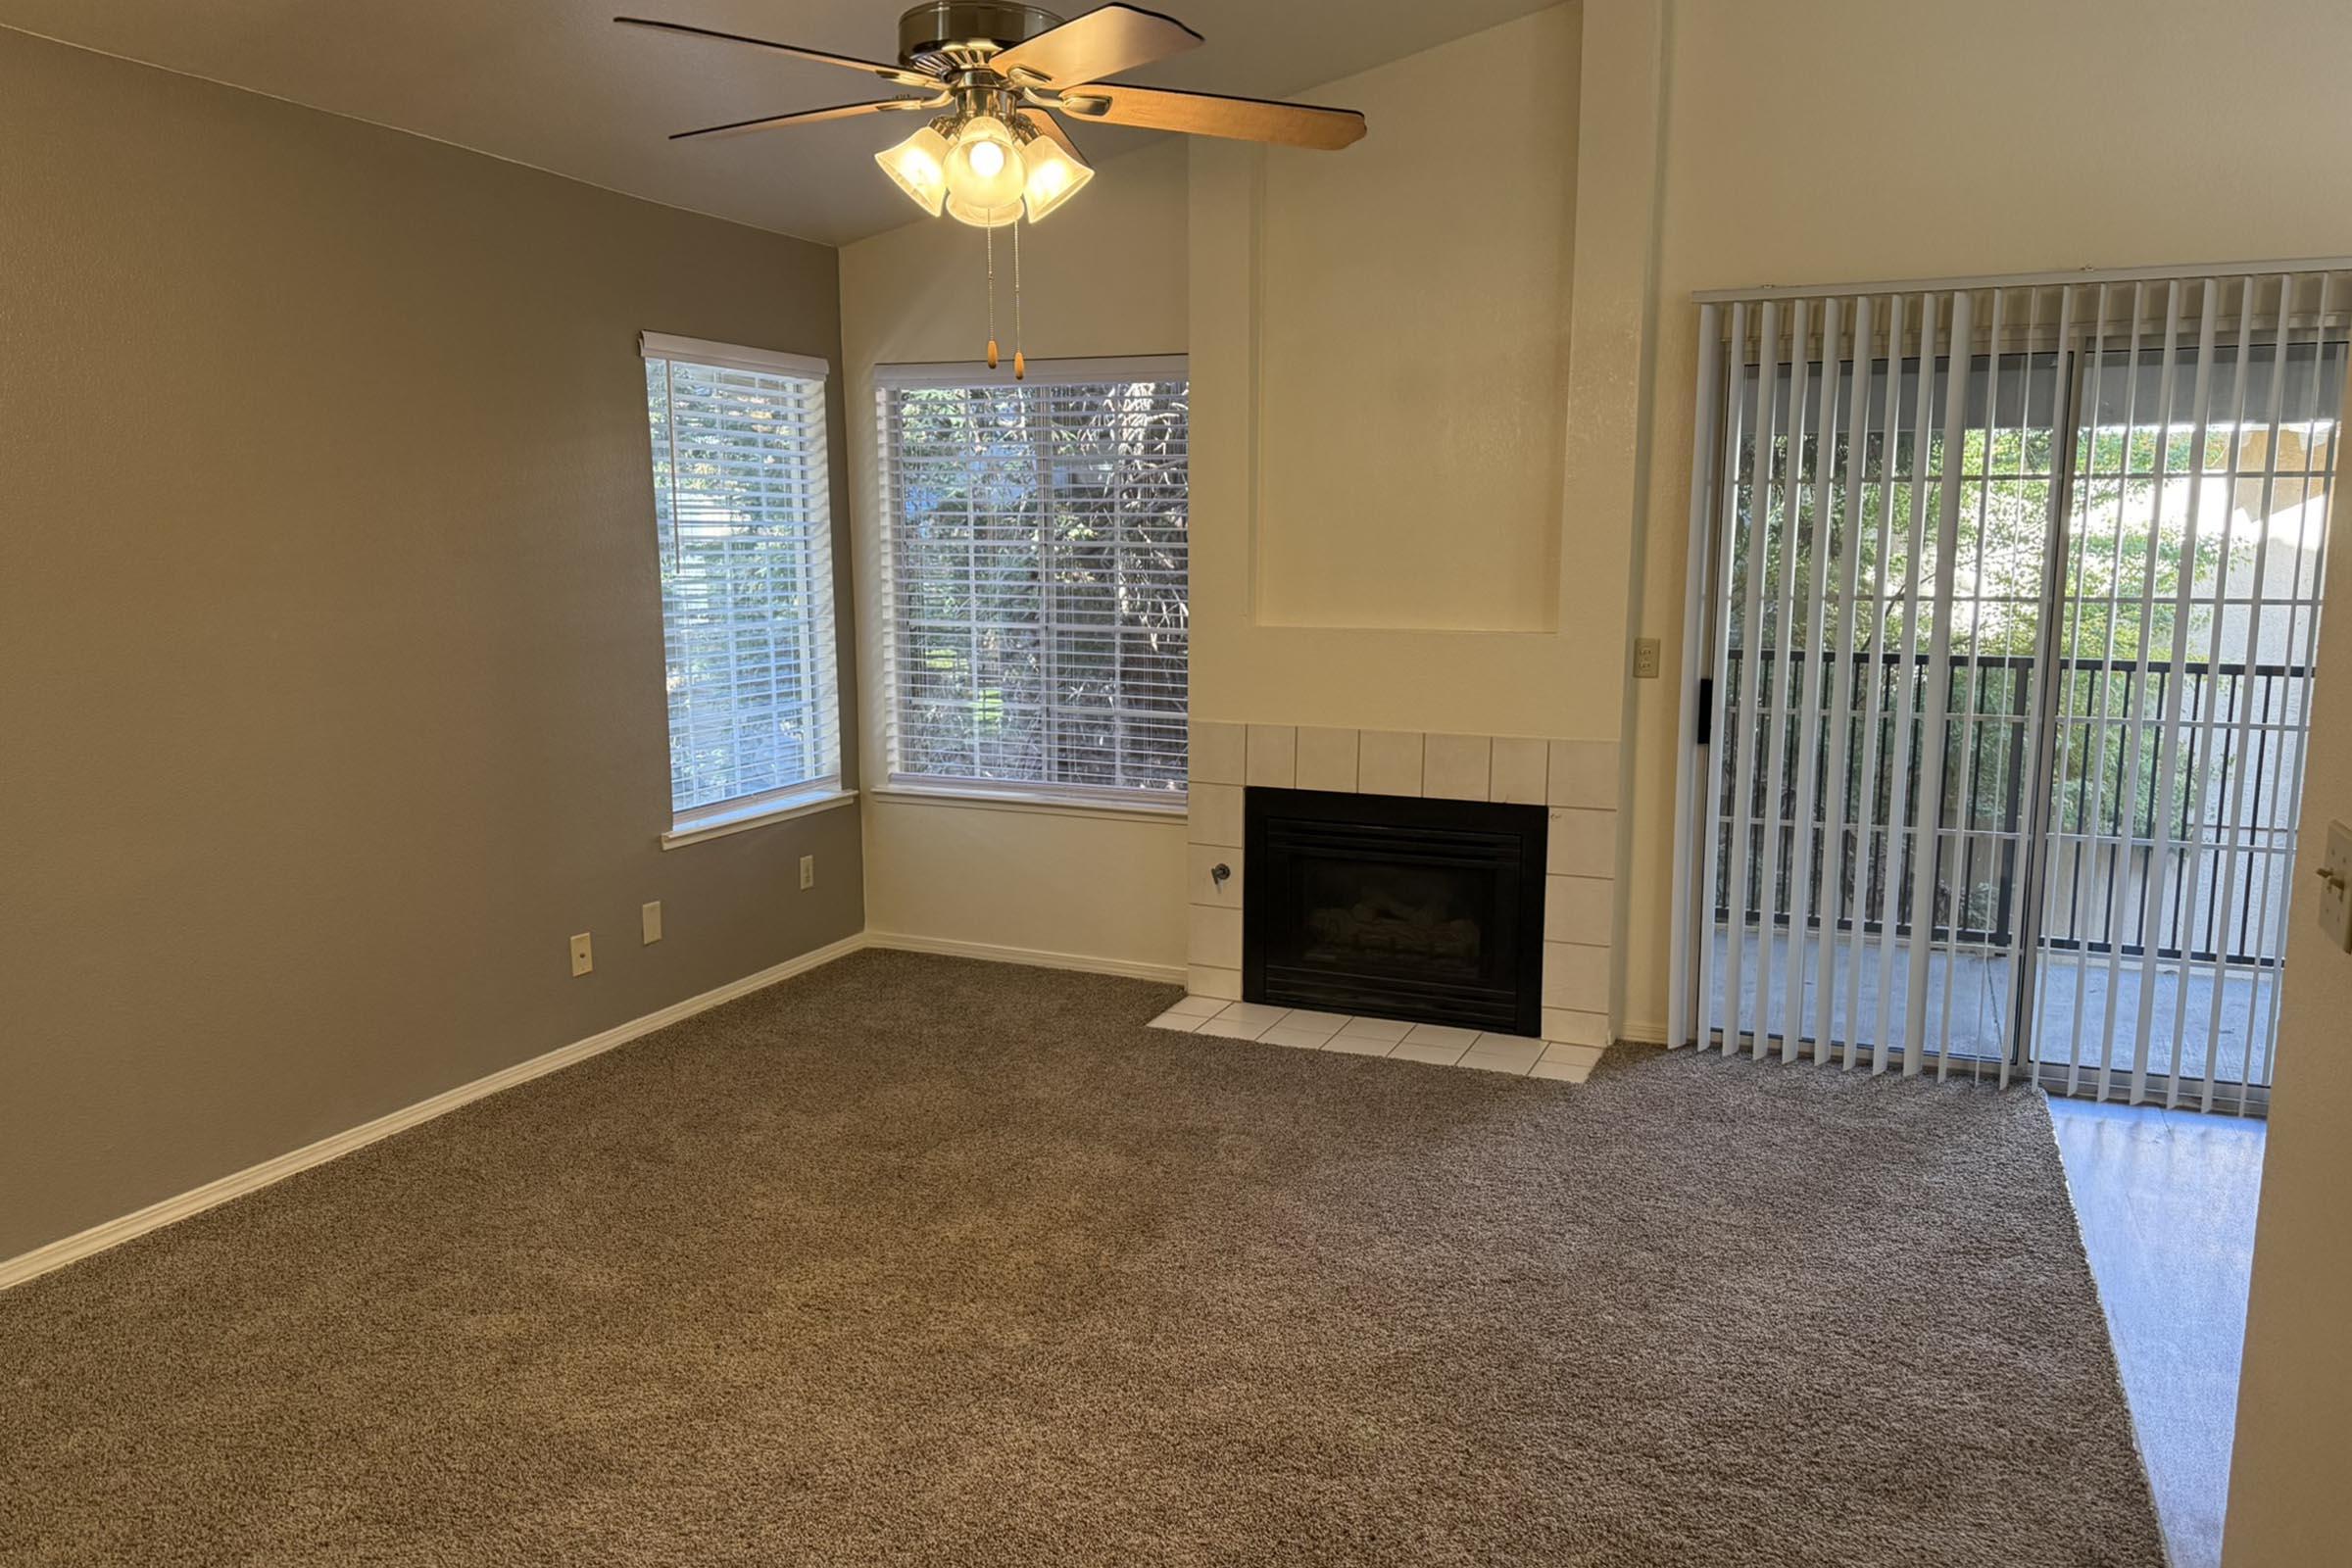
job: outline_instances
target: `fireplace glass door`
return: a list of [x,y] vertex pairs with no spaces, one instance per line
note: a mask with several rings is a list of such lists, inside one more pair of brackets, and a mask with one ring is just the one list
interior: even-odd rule
[[1543,808],[1252,788],[1245,800],[1249,879],[1245,896],[1244,996],[1247,1000],[1530,1035],[1540,1033],[1541,929],[1546,813]]

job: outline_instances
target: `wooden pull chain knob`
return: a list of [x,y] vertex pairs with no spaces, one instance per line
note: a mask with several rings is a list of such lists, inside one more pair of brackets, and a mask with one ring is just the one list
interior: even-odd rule
[[1025,378],[1025,359],[1021,351],[1017,347],[1013,359],[1013,368],[1015,379],[1019,380]]
[[994,369],[1000,366],[1000,355],[998,341],[992,337],[987,344],[986,363],[989,368]]

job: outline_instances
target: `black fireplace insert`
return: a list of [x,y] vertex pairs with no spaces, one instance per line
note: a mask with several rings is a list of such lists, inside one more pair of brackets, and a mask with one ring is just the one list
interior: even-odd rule
[[1542,938],[1547,812],[1544,807],[1251,787],[1245,793],[1244,1000],[1338,1012],[1370,1014],[1534,1036],[1541,1032]]

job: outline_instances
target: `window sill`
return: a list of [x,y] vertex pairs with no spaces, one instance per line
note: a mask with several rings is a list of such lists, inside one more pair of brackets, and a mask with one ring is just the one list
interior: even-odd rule
[[1176,796],[1132,802],[1073,797],[1046,791],[958,789],[946,786],[918,786],[900,782],[868,791],[878,800],[892,804],[968,808],[1041,814],[1182,822],[1188,811],[1185,796]]
[[857,802],[858,791],[826,788],[790,796],[763,800],[733,809],[699,814],[659,837],[662,850],[665,851],[840,808]]

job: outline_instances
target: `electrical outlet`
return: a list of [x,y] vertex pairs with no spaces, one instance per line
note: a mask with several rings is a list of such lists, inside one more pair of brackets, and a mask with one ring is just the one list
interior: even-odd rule
[[1662,651],[1660,639],[1655,638],[1641,638],[1635,643],[1634,665],[1633,672],[1636,679],[1654,679],[1660,677]]
[[652,901],[641,906],[642,936],[644,945],[651,945],[662,940],[662,907],[660,901]]
[[2341,821],[2332,821],[2329,825],[2326,861],[2317,873],[2322,881],[2319,908],[2323,930],[2339,949],[2352,953],[2352,827]]
[[594,969],[591,933],[579,933],[570,938],[571,973],[574,977],[586,975]]
[[799,885],[802,890],[808,890],[813,887],[815,882],[815,868],[813,856],[805,856],[800,858]]

